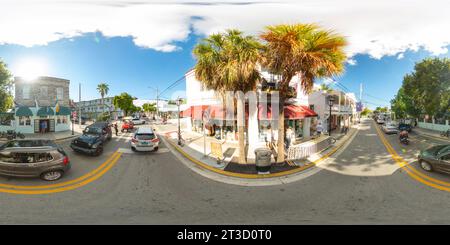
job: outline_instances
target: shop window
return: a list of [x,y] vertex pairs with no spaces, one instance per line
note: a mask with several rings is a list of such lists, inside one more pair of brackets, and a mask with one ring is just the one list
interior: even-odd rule
[[23,117],[25,116],[21,116],[20,118],[19,116],[19,125],[22,126],[30,126],[31,124],[31,118],[29,116]]

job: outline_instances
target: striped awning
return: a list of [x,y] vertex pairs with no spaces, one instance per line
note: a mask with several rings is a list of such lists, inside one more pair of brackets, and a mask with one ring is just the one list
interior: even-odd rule
[[16,112],[16,116],[33,116],[33,113],[30,108],[25,106],[20,106],[22,107],[17,108]]
[[37,112],[37,116],[54,116],[55,114],[54,110],[50,107],[44,106],[46,107],[40,107],[38,111]]

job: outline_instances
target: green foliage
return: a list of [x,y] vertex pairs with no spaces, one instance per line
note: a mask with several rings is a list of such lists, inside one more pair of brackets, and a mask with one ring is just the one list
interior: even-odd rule
[[13,107],[14,101],[13,103],[13,98],[11,94],[12,82],[12,76],[8,69],[6,64],[1,60],[0,61],[0,112],[4,112]]
[[97,121],[108,121],[110,118],[110,113],[108,112],[104,112],[102,113],[97,117]]
[[134,106],[133,102],[136,98],[125,92],[119,95],[114,97],[113,102],[114,106],[121,109],[125,114],[125,116],[127,116],[131,113],[136,112],[137,108]]
[[395,112],[399,117],[403,116],[404,117],[408,116],[417,117],[424,115],[434,116],[441,119],[445,114],[450,112],[450,59],[446,58],[428,58],[416,64],[413,72],[404,76],[402,86],[395,97],[391,102],[391,106]]
[[362,116],[367,116],[371,113],[373,112],[368,108],[367,107],[363,109],[361,113]]
[[156,104],[157,103],[147,103],[143,104],[142,108],[144,112],[155,112],[157,111]]

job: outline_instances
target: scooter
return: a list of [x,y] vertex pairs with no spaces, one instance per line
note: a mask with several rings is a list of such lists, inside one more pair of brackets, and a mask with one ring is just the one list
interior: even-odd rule
[[403,145],[408,145],[409,144],[409,140],[408,137],[400,137],[400,143],[405,144]]

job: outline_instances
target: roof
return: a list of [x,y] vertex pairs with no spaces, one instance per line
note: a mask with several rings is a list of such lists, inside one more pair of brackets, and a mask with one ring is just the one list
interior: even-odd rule
[[151,128],[145,127],[140,127],[136,132],[136,134],[153,134],[154,132]]

